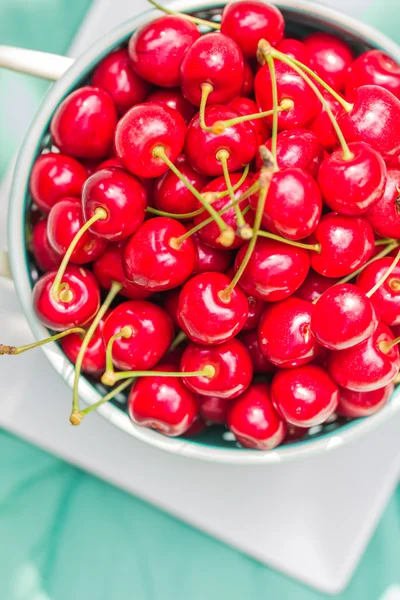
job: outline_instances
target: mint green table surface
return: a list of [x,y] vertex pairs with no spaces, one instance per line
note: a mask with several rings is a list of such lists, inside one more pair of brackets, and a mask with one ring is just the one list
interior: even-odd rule
[[[201,600],[319,600],[325,597],[248,558],[137,499],[0,430],[0,600]],[[0,42],[61,53],[65,51],[89,4],[90,0],[0,0]],[[341,600],[398,600],[400,596],[400,488],[387,509],[348,589],[340,596]],[[29,103],[39,104],[47,84],[28,77],[2,71],[0,76],[0,175],[3,174],[27,127],[24,107]],[[400,0],[376,0],[365,9],[365,20],[400,40],[397,15]]]

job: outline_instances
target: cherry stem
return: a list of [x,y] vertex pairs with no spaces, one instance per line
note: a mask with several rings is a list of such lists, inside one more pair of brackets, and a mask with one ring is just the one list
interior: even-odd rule
[[396,240],[392,238],[386,238],[382,239],[375,241],[375,246],[385,245],[390,244],[392,244],[396,242]]
[[200,125],[203,130],[210,132],[212,131],[212,127],[208,127],[205,122],[205,112],[208,96],[213,92],[213,86],[209,83],[201,83],[201,98],[199,110]]
[[272,138],[271,143],[271,147],[272,153],[276,161],[277,153],[277,146],[278,124],[278,96],[276,75],[275,68],[274,60],[270,53],[266,57],[266,58],[270,74],[272,87],[273,111]]
[[158,9],[165,13],[173,15],[182,17],[194,23],[199,25],[203,25],[213,29],[219,30],[221,26],[217,23],[199,18],[183,13],[169,9],[159,4],[153,0],[148,0],[148,2]]
[[99,207],[95,211],[93,217],[86,222],[75,235],[68,248],[59,267],[50,291],[51,296],[55,302],[71,302],[71,293],[68,284],[62,284],[62,279],[72,255],[77,245],[84,234],[93,224],[100,220],[106,219],[108,215],[105,209]]
[[123,287],[119,282],[113,282],[104,302],[97,313],[85,335],[76,360],[74,381],[73,390],[72,412],[70,418],[71,423],[73,423],[75,413],[80,412],[79,405],[79,380],[85,353],[90,342],[98,325],[114,299]]
[[37,342],[17,347],[12,346],[8,346],[0,344],[0,355],[18,355],[30,350],[41,346],[51,342],[56,341],[74,333],[81,334],[81,335],[86,333],[86,330],[80,327],[75,327],[52,336]]
[[180,331],[175,338],[171,344],[169,351],[172,351],[182,343],[188,339],[186,335],[183,331]]
[[397,338],[389,342],[387,341],[383,341],[379,343],[379,347],[382,352],[386,354],[396,345],[400,342],[400,337]]
[[[245,167],[242,175],[238,182],[232,186],[232,190],[235,192],[244,182],[247,177],[249,172],[250,164],[247,164]],[[224,191],[217,193],[218,197],[219,198],[226,197],[224,196],[230,195],[230,191],[228,189]]]
[[105,372],[102,378],[102,382],[106,385],[113,385],[117,382],[128,378],[147,377],[151,376],[162,377],[199,377],[203,376],[210,379],[215,376],[216,370],[214,366],[210,365],[206,365],[202,370],[191,372],[173,372],[151,371],[125,371],[109,373]]
[[373,287],[366,295],[369,298],[384,284],[387,279],[391,274],[399,262],[400,260],[400,249],[397,253],[397,254],[389,268],[387,269],[385,273],[376,283]]
[[[232,186],[229,172],[228,167],[229,152],[226,150],[220,150],[216,156],[217,160],[221,163],[226,186],[232,202],[236,201],[235,200],[235,195]],[[238,232],[243,231],[246,227],[249,228],[245,221],[242,213],[240,208],[240,204],[238,203],[234,205],[236,217]],[[251,230],[250,232],[250,236],[246,239],[250,239],[251,235]]]
[[75,411],[71,417],[71,424],[77,426],[79,425],[84,417],[91,412],[98,409],[101,405],[115,398],[118,394],[122,392],[127,388],[133,383],[134,379],[133,378],[125,381],[111,391],[105,396],[100,400],[94,404],[84,409],[85,410]]
[[129,339],[133,334],[133,329],[129,326],[125,326],[118,332],[111,337],[108,342],[106,350],[106,372],[110,372],[114,371],[112,356],[112,351],[114,342],[118,339]]
[[295,241],[264,231],[259,231],[257,236],[259,236],[271,239],[293,246],[301,248],[319,253],[321,252],[321,244],[317,243],[318,244],[307,244]]
[[386,256],[400,245],[397,241],[392,244],[388,245],[379,253],[373,257],[358,269],[348,275],[337,281],[335,285],[347,283],[356,277],[368,266],[377,260]]
[[[274,110],[269,110],[267,111],[245,115],[231,119],[227,120],[222,120],[214,122],[212,126],[208,128],[213,134],[219,135],[223,133],[227,127],[231,127],[244,122],[255,120],[268,117],[274,114]],[[283,112],[291,110],[294,106],[293,101],[288,99],[283,99],[277,109],[278,112]]]

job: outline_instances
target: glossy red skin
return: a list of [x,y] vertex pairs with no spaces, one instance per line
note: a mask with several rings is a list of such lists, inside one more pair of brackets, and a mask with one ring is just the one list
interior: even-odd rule
[[195,114],[197,112],[196,109],[183,95],[180,88],[173,88],[165,89],[160,88],[155,90],[148,96],[147,101],[158,104],[163,105],[176,110],[181,114],[186,124],[188,124]]
[[119,168],[123,169],[124,168],[122,162],[116,157],[112,157],[105,160],[98,164],[96,169],[95,170],[95,171],[99,171],[103,169],[112,167],[113,168]]
[[357,392],[342,388],[340,390],[340,397],[337,412],[340,415],[351,419],[366,417],[374,414],[380,411],[387,403],[394,390],[393,384],[388,384],[388,385],[380,389],[367,392]]
[[134,105],[143,102],[146,98],[150,90],[149,84],[137,75],[132,68],[127,49],[123,48],[111,53],[104,58],[98,65],[93,73],[92,82],[94,86],[101,88],[108,92],[115,104],[119,113],[123,114]]
[[318,173],[318,183],[325,203],[333,210],[341,214],[355,216],[363,214],[377,202],[383,195],[386,183],[386,166],[380,154],[370,146],[362,142],[353,142],[348,145],[350,151],[354,157],[350,159],[344,159],[341,149],[326,157],[322,163]]
[[[331,152],[339,146],[338,140],[330,118],[323,106],[321,111],[314,121],[308,126],[310,131],[315,134],[319,142],[327,152]],[[337,100],[335,99],[327,92],[322,91],[324,98],[332,112],[332,115],[336,118],[345,112]]]
[[199,235],[197,232],[191,236],[195,246],[196,254],[196,258],[195,267],[193,271],[193,274],[208,272],[213,271],[219,273],[223,273],[228,269],[232,261],[233,255],[229,250],[221,250],[212,247],[206,244]]
[[207,272],[195,276],[185,283],[179,297],[177,315],[179,324],[190,340],[196,343],[208,345],[220,344],[233,338],[242,328],[247,319],[248,313],[248,305],[247,298],[240,289],[235,288],[232,292],[228,302],[222,300],[219,296],[230,284],[230,278],[223,273]]
[[351,49],[345,41],[327,33],[314,33],[304,39],[304,43],[309,59],[308,63],[311,69],[317,73],[324,81],[334,89],[339,92],[344,90],[348,68],[354,60],[354,57]]
[[376,234],[385,237],[400,239],[400,169],[387,168],[387,180],[383,196],[369,209],[365,215]]
[[365,52],[358,57],[350,66],[347,73],[345,91],[346,97],[351,100],[355,90],[364,85],[378,85],[388,90],[400,99],[400,65],[388,55],[381,50],[373,49]]
[[[85,351],[81,369],[82,372],[96,377],[102,374],[106,369],[106,349],[103,341],[102,334],[104,323],[110,312],[109,310],[98,325]],[[76,332],[61,339],[60,344],[64,353],[71,362],[75,365],[82,345],[83,339]]]
[[[199,172],[209,176],[217,176],[223,174],[222,163],[217,159],[217,155],[220,150],[227,150],[230,156],[227,160],[228,170],[232,172],[241,169],[253,159],[257,150],[257,137],[254,128],[247,122],[240,123],[234,126],[227,127],[223,133],[219,135],[201,129],[199,113],[192,120],[188,127],[185,143],[185,152],[192,166]],[[205,121],[208,127],[218,121],[236,118],[240,116],[238,112],[228,107],[220,105],[215,105],[205,109]]]
[[199,32],[195,24],[180,16],[165,15],[149,22],[134,32],[129,42],[129,55],[133,69],[142,79],[161,87],[178,87],[180,80],[180,70],[181,64],[189,49],[200,36]]
[[138,287],[152,292],[169,290],[185,282],[194,270],[196,258],[196,253],[193,241],[189,238],[183,241],[179,249],[173,248],[170,244],[171,239],[179,237],[186,233],[186,228],[179,222],[167,217],[158,217],[144,222],[140,228],[128,241],[125,247],[123,263],[126,278]]
[[212,32],[201,36],[187,51],[181,65],[180,84],[183,95],[193,104],[199,106],[201,99],[201,83],[209,83],[214,87],[207,99],[207,104],[222,104],[228,102],[240,94],[244,81],[244,62],[242,53],[239,47],[233,39],[221,33]]
[[248,316],[246,321],[243,327],[244,330],[250,330],[255,328],[258,324],[262,313],[265,307],[265,303],[259,299],[253,296],[247,296],[248,304]]
[[41,271],[45,272],[58,267],[61,262],[62,258],[59,254],[57,254],[50,244],[47,234],[47,218],[39,221],[33,226],[31,244],[33,254],[36,262]]
[[80,197],[83,185],[87,177],[87,172],[83,165],[74,158],[58,153],[49,152],[38,157],[33,165],[30,177],[29,187],[32,198],[42,212],[47,214],[55,203],[59,200],[65,197]]
[[271,396],[273,404],[278,413],[284,420],[293,425],[303,427],[310,427],[322,424],[335,412],[339,399],[339,388],[323,368],[313,365],[303,365],[305,366],[280,371],[274,376],[271,387]]
[[380,342],[389,342],[395,339],[393,334],[386,324],[380,322],[374,334],[358,345],[342,350],[328,353],[327,366],[328,372],[338,385],[351,390],[363,392],[376,390],[385,386],[392,382],[399,370],[400,364],[399,351],[397,346],[392,347],[386,354],[379,347]]
[[305,44],[301,41],[296,39],[288,38],[283,38],[280,43],[276,46],[276,50],[277,50],[285,54],[290,58],[297,60],[308,67],[309,61],[308,53],[306,49]]
[[159,158],[153,156],[152,152],[155,146],[163,146],[167,156],[173,163],[182,151],[186,132],[186,126],[182,116],[176,110],[158,104],[144,103],[133,106],[120,120],[116,128],[114,141],[116,154],[126,169],[138,177],[149,178],[157,177],[168,171],[168,166]]
[[[309,255],[306,250],[261,237],[257,242],[252,256],[238,284],[247,295],[251,295],[264,301],[273,302],[284,299],[294,293],[306,278],[310,265]],[[237,271],[247,249],[247,244],[239,250],[235,262],[235,270]]]
[[326,277],[310,269],[310,270],[304,282],[298,289],[295,294],[298,297],[302,299],[312,303],[318,299],[324,292],[336,283],[339,279]]
[[89,271],[81,267],[70,265],[66,270],[62,282],[68,284],[69,288],[73,295],[71,302],[55,301],[51,295],[51,288],[56,276],[57,270],[49,271],[38,280],[33,289],[33,307],[40,322],[45,326],[55,331],[61,331],[86,324],[95,316],[100,306],[100,291],[96,279]]
[[178,304],[179,300],[179,296],[182,288],[181,287],[177,287],[165,293],[164,296],[163,306],[171,318],[176,328],[180,327],[177,315]]
[[382,156],[383,160],[388,160],[400,153],[400,100],[387,90],[378,86],[366,85],[361,87],[355,92],[354,105],[350,112],[339,116],[338,123],[347,142],[363,141],[374,147]]
[[138,230],[144,220],[147,201],[145,190],[139,179],[119,168],[109,167],[96,172],[88,178],[84,186],[82,196],[82,203],[85,221],[91,219],[95,214],[97,209],[102,208],[106,211],[108,217],[92,224],[90,231],[100,237],[114,242],[128,237]]
[[261,352],[258,340],[258,328],[246,331],[242,330],[239,336],[240,341],[244,344],[250,355],[253,366],[253,370],[255,374],[270,374],[276,372],[277,368],[269,361],[265,357]]
[[251,383],[253,371],[250,355],[242,343],[235,338],[215,346],[206,346],[190,343],[184,351],[181,361],[181,372],[192,372],[201,370],[207,365],[212,365],[216,370],[215,375],[211,378],[200,376],[187,377],[183,379],[186,386],[191,390],[203,396],[214,396],[226,399],[233,399],[245,391]]
[[124,286],[119,293],[120,295],[133,300],[143,300],[148,298],[152,293],[137,287],[126,279],[123,267],[123,252],[125,244],[123,241],[118,243],[110,243],[102,254],[93,262],[92,267],[93,272],[100,286],[106,290],[110,289],[114,280]]
[[[220,227],[213,221],[199,230],[198,235],[205,243],[214,248],[221,249],[226,248],[217,241],[220,234]],[[202,193],[209,192],[221,192],[226,190],[225,178],[222,176],[211,181],[202,191]],[[223,220],[236,231],[237,227],[236,213],[233,207],[223,214]],[[215,210],[220,211],[232,202],[228,194],[212,203]],[[247,177],[241,186],[235,192],[235,199],[239,198],[241,194],[247,191],[252,184],[252,177]],[[244,240],[238,236],[237,235],[229,249],[235,249],[240,247],[244,244]],[[194,218],[194,225],[199,225],[210,216],[205,212]],[[233,173],[229,175],[233,186],[241,179],[241,173]],[[245,223],[253,224],[254,217],[249,210],[245,216]],[[240,207],[242,211],[248,206],[249,200],[247,199],[240,202]]]
[[354,346],[371,336],[378,326],[378,320],[373,305],[364,292],[352,284],[348,283],[336,285],[323,293],[314,306],[311,322],[311,329],[320,344],[331,350],[340,350]]
[[91,86],[85,86],[76,90],[67,96],[57,108],[51,121],[50,128],[53,141],[61,152],[79,158],[103,158],[109,154],[112,146],[113,137],[118,118],[115,105],[110,95],[102,89]]
[[[54,205],[49,214],[47,222],[47,236],[50,244],[54,251],[60,256],[64,256],[75,236],[78,233],[85,223],[83,215],[81,201],[75,198],[65,198]],[[76,264],[85,264],[94,260],[100,256],[106,248],[107,244],[105,240],[99,238],[88,230],[83,235],[71,255],[70,262]]]
[[339,215],[335,213],[328,213],[322,217],[315,231],[309,239],[310,243],[320,242],[321,246],[321,253],[311,252],[311,265],[314,270],[327,277],[343,277],[353,272],[368,261],[373,254],[375,241],[372,229],[367,220],[362,217],[354,217]]
[[154,304],[146,301],[140,301],[130,300],[115,307],[105,322],[103,330],[103,341],[106,346],[112,336],[119,332],[124,326],[130,326],[133,330],[133,335],[129,338],[119,338],[114,341],[112,355],[114,365],[120,370],[146,370],[154,367],[166,353],[173,339],[173,323],[165,310]]
[[244,81],[243,86],[240,93],[242,97],[243,96],[248,97],[252,95],[254,90],[254,75],[251,67],[248,61],[244,61]]
[[234,434],[237,440],[243,447],[261,450],[271,450],[282,443],[285,438],[287,431],[287,426],[277,413],[271,401],[270,386],[265,383],[254,383],[238,398],[231,403],[228,408],[228,412],[227,423],[229,428]]
[[[289,99],[294,101],[294,107],[290,110],[279,113],[278,118],[278,124],[279,130],[294,129],[302,128],[308,125],[317,117],[321,110],[321,104],[314,92],[293,69],[280,61],[275,61],[275,69],[277,82],[278,96],[278,102],[284,99]],[[273,106],[272,90],[271,79],[268,65],[264,65],[257,73],[254,86],[257,103],[262,111],[271,110]],[[268,125],[272,126],[272,116],[267,118]]]
[[208,424],[219,424],[223,425],[226,424],[227,415],[228,407],[231,401],[218,397],[211,396],[207,397],[199,397],[199,413],[202,419]]
[[259,39],[265,38],[272,46],[276,46],[281,40],[283,36],[285,23],[282,13],[276,7],[257,0],[243,0],[239,2],[230,2],[225,5],[221,18],[221,32],[235,40],[240,47],[245,57],[250,58],[256,56]]
[[[155,180],[154,195],[154,203],[156,208],[162,211],[177,214],[189,213],[196,210],[202,206],[193,194],[186,186],[173,172],[169,170],[160,177]],[[185,155],[180,155],[174,163],[181,173],[193,186],[199,192],[205,187],[210,179],[199,173],[193,169]]]
[[128,402],[128,413],[133,422],[140,426],[154,429],[166,435],[174,437],[182,435],[188,431],[194,422],[198,412],[198,403],[195,395],[186,388],[180,377],[163,377],[157,374],[158,369],[167,372],[175,372],[175,365],[164,365],[154,369],[154,376],[138,378],[130,392]]
[[[386,280],[370,298],[379,319],[389,326],[393,326],[400,325],[400,290],[396,289],[400,278],[400,267],[398,264]],[[357,286],[365,293],[369,292],[384,275],[391,266],[394,258],[386,257],[377,260],[368,265],[359,275],[357,279]]]
[[[252,99],[240,96],[230,102],[229,105],[232,109],[236,110],[239,114],[245,116],[259,113],[260,111],[255,101]],[[265,119],[255,119],[247,122],[254,128],[257,139],[257,148],[264,143],[271,136],[271,131]]]
[[290,368],[297,367],[310,362],[320,354],[320,347],[311,330],[311,320],[314,306],[310,303],[295,297],[290,297],[280,302],[269,305],[263,313],[258,326],[258,338],[260,349],[265,358],[279,368]]
[[[283,131],[277,135],[277,163],[281,169],[292,167],[293,168],[300,168],[306,170],[315,178],[319,168],[324,158],[324,149],[318,140],[317,136],[312,132],[306,129],[295,129]],[[259,170],[262,166],[261,156],[257,152],[256,159],[256,166]],[[272,150],[272,139],[269,139],[266,144],[268,149]]]

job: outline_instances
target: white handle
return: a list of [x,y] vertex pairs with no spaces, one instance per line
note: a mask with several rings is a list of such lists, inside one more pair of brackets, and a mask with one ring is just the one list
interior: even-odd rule
[[0,250],[0,277],[3,277],[8,279],[12,279],[12,275],[7,251]]
[[55,81],[59,79],[73,63],[74,59],[50,53],[32,50],[9,46],[0,45],[0,67],[6,68],[15,71],[17,71]]

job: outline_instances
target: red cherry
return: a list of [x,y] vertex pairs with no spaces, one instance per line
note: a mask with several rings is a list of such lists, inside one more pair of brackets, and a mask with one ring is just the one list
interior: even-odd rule
[[47,218],[36,223],[33,228],[32,233],[32,238],[31,242],[32,246],[32,251],[37,264],[42,271],[45,272],[58,267],[61,262],[62,258],[59,254],[57,254],[50,244],[47,234]]
[[[47,235],[50,245],[57,254],[61,256],[65,254],[74,238],[84,224],[84,220],[81,202],[75,198],[65,198],[54,205],[49,214],[47,222]],[[84,264],[93,261],[103,253],[107,245],[106,241],[99,238],[89,231],[85,231],[72,253],[70,262],[76,264]]]
[[354,418],[367,417],[380,411],[387,403],[394,389],[393,383],[379,389],[367,392],[359,392],[353,391],[343,388],[340,389],[340,397],[337,412],[338,414],[348,418]]
[[[230,102],[229,106],[243,116],[252,115],[260,112],[255,101],[249,98],[239,96]],[[257,140],[257,147],[263,144],[271,136],[271,131],[267,124],[265,119],[254,119],[247,122],[254,128]]]
[[96,314],[100,306],[100,291],[96,280],[92,274],[84,268],[71,265],[65,270],[62,281],[64,285],[68,285],[68,293],[62,293],[58,300],[54,299],[51,290],[57,271],[49,271],[38,280],[33,289],[33,307],[40,322],[47,327],[55,331],[61,331],[83,325],[92,319]]
[[311,266],[317,272],[328,277],[342,277],[350,274],[367,262],[374,252],[374,237],[372,229],[367,220],[361,217],[352,217],[339,215],[335,213],[328,213],[322,217],[315,231],[309,240],[310,243],[320,242],[321,246],[321,252],[311,252]]
[[179,299],[177,314],[179,325],[191,341],[202,344],[219,344],[233,338],[242,328],[248,316],[248,305],[247,298],[240,289],[234,289],[228,300],[222,300],[220,294],[230,285],[230,279],[224,273],[209,272],[194,276],[183,286]]
[[248,61],[244,61],[244,81],[243,86],[241,92],[240,91],[241,96],[247,97],[253,95],[254,85],[254,75],[251,67]]
[[312,361],[320,352],[320,347],[311,330],[311,321],[314,308],[313,304],[295,297],[290,297],[280,302],[269,305],[261,317],[258,329],[258,337],[260,349],[265,358],[273,364],[281,368],[288,368],[297,367]]
[[229,400],[222,398],[211,396],[207,397],[199,397],[200,404],[199,405],[199,413],[201,417],[206,423],[211,424],[219,424],[224,425],[226,424],[228,407],[230,403]]
[[114,132],[117,122],[117,114],[115,106],[109,94],[103,90],[92,86],[84,86],[69,94],[58,107],[53,116],[50,127],[53,142],[62,152],[80,158],[101,158],[106,156],[110,153]]
[[314,71],[329,85],[334,89],[340,92],[344,89],[348,67],[350,66],[354,58],[353,54],[348,44],[341,39],[332,35],[325,33],[314,33],[304,39],[304,44],[308,53],[310,67]]
[[283,36],[285,23],[282,13],[276,7],[257,0],[242,0],[239,2],[229,2],[224,8],[221,18],[221,32],[235,40],[240,47],[245,57],[251,58],[256,56],[259,40],[263,38],[267,40],[272,46],[276,46],[281,40]]
[[385,189],[383,195],[367,212],[365,216],[372,226],[376,234],[385,237],[400,239],[400,169],[395,169],[389,168],[387,171],[387,180]]
[[205,396],[215,396],[227,399],[235,398],[245,391],[251,382],[253,371],[250,355],[241,342],[235,338],[216,346],[206,346],[190,343],[184,351],[181,362],[181,372],[195,372],[203,369],[208,365],[214,367],[215,373],[214,377],[198,376],[186,377],[183,381],[190,390]]
[[[109,310],[100,321],[85,351],[82,364],[81,372],[98,377],[106,370],[106,349],[103,341],[102,334],[104,323],[110,312]],[[79,334],[73,333],[61,339],[60,344],[64,353],[71,362],[75,365],[82,345],[83,339]]]
[[[319,142],[327,152],[331,152],[339,146],[338,140],[330,118],[324,107],[323,106],[321,111],[314,121],[309,126],[309,130],[315,134]],[[321,92],[331,111],[334,117],[337,119],[339,115],[344,113],[343,108],[335,98],[333,98],[329,92],[323,91]]]
[[306,47],[304,43],[298,40],[290,38],[285,38],[276,46],[276,50],[287,55],[288,57],[296,60],[309,67],[309,60],[308,53]]
[[212,84],[212,89],[207,99],[208,104],[220,104],[228,102],[241,93],[244,81],[244,62],[242,52],[234,40],[221,33],[212,32],[201,36],[187,51],[181,65],[180,83],[183,94],[194,105],[200,106],[202,94],[202,83]]
[[136,232],[144,220],[146,205],[146,192],[139,180],[122,169],[109,167],[96,172],[88,178],[83,188],[82,201],[84,215],[86,222],[95,215],[97,209],[102,208],[107,213],[107,217],[92,224],[90,231],[95,234],[111,241],[117,241],[127,237]]
[[135,424],[154,429],[166,435],[174,437],[179,436],[188,431],[197,416],[198,408],[196,396],[186,388],[179,377],[165,377],[157,375],[157,371],[161,369],[165,372],[175,372],[175,367],[171,365],[164,365],[159,369],[155,367],[153,376],[139,378],[132,387],[128,401],[128,410],[130,417]]
[[228,250],[220,250],[207,245],[201,238],[197,232],[191,236],[195,246],[196,254],[196,260],[193,274],[202,273],[212,271],[222,273],[226,271],[232,262],[232,253]]
[[[309,254],[306,250],[276,241],[264,238],[257,239],[253,254],[238,284],[246,294],[271,302],[281,300],[293,294],[306,278],[310,264]],[[247,244],[239,250],[235,262],[235,268],[237,271],[247,249]]]
[[388,90],[400,99],[400,65],[382,50],[374,49],[365,52],[358,57],[351,65],[348,70],[346,80],[345,93],[347,98],[352,99],[355,90],[364,85],[376,85],[384,88]]
[[341,149],[326,157],[322,164],[318,173],[318,183],[325,202],[331,209],[341,214],[357,216],[364,213],[378,201],[384,193],[386,181],[386,166],[380,154],[371,147],[362,142],[353,142],[348,145],[349,150],[353,154],[353,158],[344,158]]
[[150,103],[145,103],[134,106],[119,120],[115,133],[115,147],[117,156],[121,161],[126,169],[138,177],[150,178],[159,176],[167,171],[168,167],[162,159],[153,155],[154,148],[158,146],[163,147],[166,155],[173,163],[182,151],[185,137],[186,127],[183,118],[177,111],[168,107]]
[[320,367],[313,365],[307,365],[297,368],[279,371],[273,378],[271,389],[271,396],[273,404],[278,412],[288,423],[302,427],[310,427],[322,424],[334,413],[337,407],[339,398],[339,388],[327,373]]
[[87,178],[87,173],[84,167],[74,158],[57,153],[49,152],[38,157],[33,165],[30,177],[29,189],[33,200],[43,213],[48,213],[54,204],[59,200],[67,196],[80,197],[83,184]]
[[310,269],[310,270],[304,282],[298,289],[295,294],[298,297],[309,302],[314,303],[325,291],[337,283],[337,278],[332,278],[326,277],[317,273]]
[[[393,326],[400,325],[400,267],[398,264],[393,270],[390,275],[371,296],[371,301],[376,311],[378,318],[388,325]],[[384,276],[393,263],[393,259],[389,257],[385,257],[377,260],[368,265],[359,275],[357,279],[357,286],[366,293],[373,288],[378,281]]]
[[368,297],[359,288],[351,284],[340,284],[333,287],[324,292],[315,304],[311,322],[311,329],[320,344],[331,350],[339,350],[353,346],[363,341],[372,335],[378,325],[378,321],[372,304]]
[[129,54],[133,68],[140,77],[160,87],[175,87],[179,85],[181,63],[192,45],[201,36],[195,24],[179,16],[167,15],[151,21],[134,32],[129,42]]
[[111,167],[115,168],[119,168],[123,169],[123,166],[121,162],[118,158],[114,157],[113,157],[103,161],[97,165],[96,171],[99,171],[103,169]]
[[[277,135],[277,153],[276,155],[277,163],[281,169],[291,168],[301,168],[308,172],[315,178],[324,157],[324,149],[313,132],[306,129],[294,129],[292,130],[283,131]],[[257,152],[256,161],[256,165],[259,170],[262,166],[261,156]],[[272,138],[266,143],[267,149],[272,150]]]
[[[244,330],[250,330],[255,328],[258,324],[262,313],[265,307],[265,303],[259,299],[253,296],[248,296],[247,301],[248,299],[248,316],[246,321],[243,327]],[[232,277],[229,278],[232,279]]]
[[143,102],[146,98],[149,92],[150,88],[149,84],[138,76],[132,68],[127,49],[123,48],[115,51],[111,53],[102,60],[96,68],[93,74],[92,81],[93,85],[103,89],[110,94],[120,114],[122,114],[136,104]]
[[192,273],[195,265],[196,253],[193,241],[189,238],[185,239],[178,247],[173,241],[186,233],[185,227],[173,218],[159,217],[145,221],[139,229],[127,242],[124,253],[124,269],[127,279],[140,288],[154,292],[168,290],[182,284]]
[[186,124],[188,124],[195,114],[197,112],[195,107],[185,99],[180,89],[181,88],[172,88],[168,89],[157,89],[148,96],[147,101],[153,103],[159,104],[177,110],[183,118]]
[[287,433],[287,428],[286,424],[280,417],[275,410],[271,401],[270,386],[265,383],[254,383],[238,398],[231,403],[228,408],[228,416],[227,420],[229,429],[233,432],[237,440],[243,447],[261,450],[271,450],[282,443]]
[[146,301],[138,301],[131,300],[122,303],[113,310],[105,322],[103,330],[103,339],[106,347],[112,336],[118,333],[125,327],[130,327],[133,333],[129,338],[121,337],[115,339],[112,348],[112,357],[114,365],[122,371],[151,369],[158,363],[168,350],[173,338],[173,324],[167,312],[156,305]]
[[182,288],[181,287],[177,287],[168,291],[164,296],[163,306],[171,318],[176,328],[180,327],[177,315],[178,306],[180,293]]
[[258,333],[257,329],[246,331],[242,331],[239,336],[240,340],[249,352],[253,366],[254,374],[270,374],[276,372],[277,368],[269,361],[265,357],[261,352],[258,340]]

